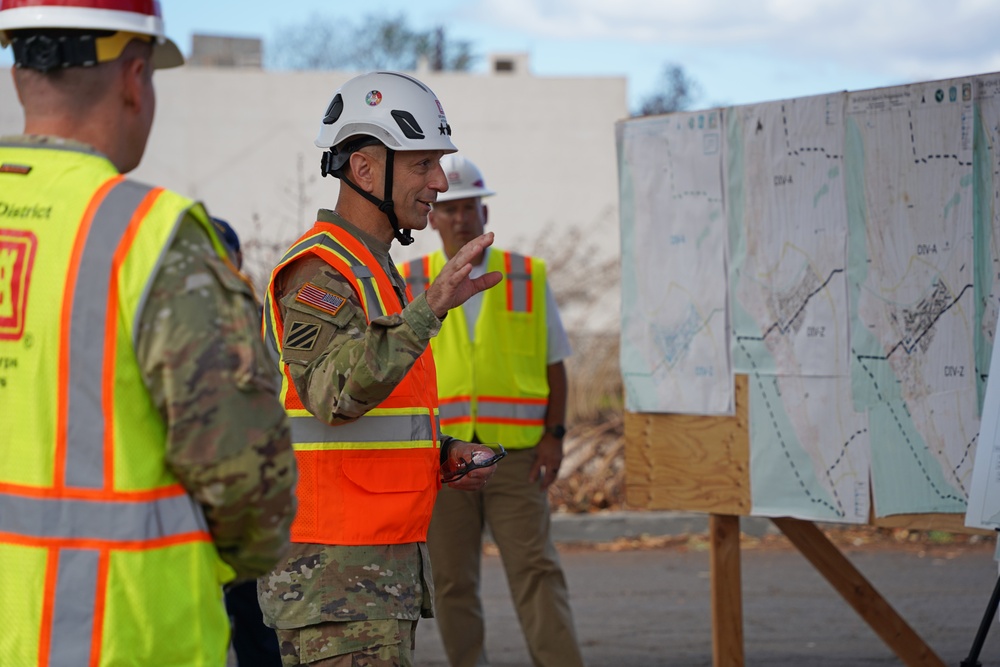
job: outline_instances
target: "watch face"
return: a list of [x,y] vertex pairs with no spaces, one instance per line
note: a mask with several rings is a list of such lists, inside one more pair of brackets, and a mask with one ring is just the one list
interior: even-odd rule
[[566,433],[566,428],[562,425],[556,425],[558,426],[551,427],[547,429],[554,437],[559,438],[563,438]]

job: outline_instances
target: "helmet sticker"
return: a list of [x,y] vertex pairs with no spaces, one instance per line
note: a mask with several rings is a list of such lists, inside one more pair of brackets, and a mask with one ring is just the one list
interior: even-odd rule
[[369,106],[374,107],[380,104],[382,100],[382,95],[380,91],[376,90],[371,90],[366,96],[366,104]]
[[443,117],[445,113],[442,106],[439,101],[439,100],[435,99],[435,102],[439,111],[439,112]]

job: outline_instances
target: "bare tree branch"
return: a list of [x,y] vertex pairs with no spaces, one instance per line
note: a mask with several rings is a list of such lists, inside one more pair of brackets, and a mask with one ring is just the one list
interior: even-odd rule
[[378,14],[368,14],[358,26],[346,19],[312,14],[306,22],[279,28],[267,55],[269,65],[278,69],[311,70],[345,69],[366,70],[386,69],[391,70],[414,71],[421,56],[425,58],[432,69],[439,71],[468,71],[475,62],[470,42],[459,40],[448,40],[444,26],[421,32],[410,28],[406,16],[402,14],[387,18]]
[[698,83],[689,77],[685,72],[682,66],[675,64],[666,64],[662,73],[659,90],[644,99],[639,111],[632,115],[637,116],[643,116],[670,113],[688,109],[701,94],[701,89]]

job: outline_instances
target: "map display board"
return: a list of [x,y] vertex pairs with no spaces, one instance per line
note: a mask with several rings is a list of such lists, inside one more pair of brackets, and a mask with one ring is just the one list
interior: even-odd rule
[[[748,375],[752,514],[855,523],[897,514],[966,512],[972,487],[978,485],[985,505],[976,521],[1000,519],[1000,443],[991,442],[993,473],[981,472],[976,456],[981,414],[990,412],[988,374],[997,324],[1000,277],[997,139],[1000,135],[1000,75],[989,75],[623,121],[618,126],[623,262],[622,367],[629,411],[718,415],[732,404],[726,389],[734,372]],[[704,151],[709,125],[696,119],[712,117],[720,130],[717,163]],[[721,294],[715,269],[726,265]],[[718,218],[726,220],[724,238],[719,243]]]

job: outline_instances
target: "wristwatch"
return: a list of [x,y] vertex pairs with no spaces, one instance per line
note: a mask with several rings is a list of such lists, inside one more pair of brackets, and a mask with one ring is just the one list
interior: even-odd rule
[[545,432],[552,435],[559,440],[563,439],[566,433],[566,428],[561,424],[545,427]]

